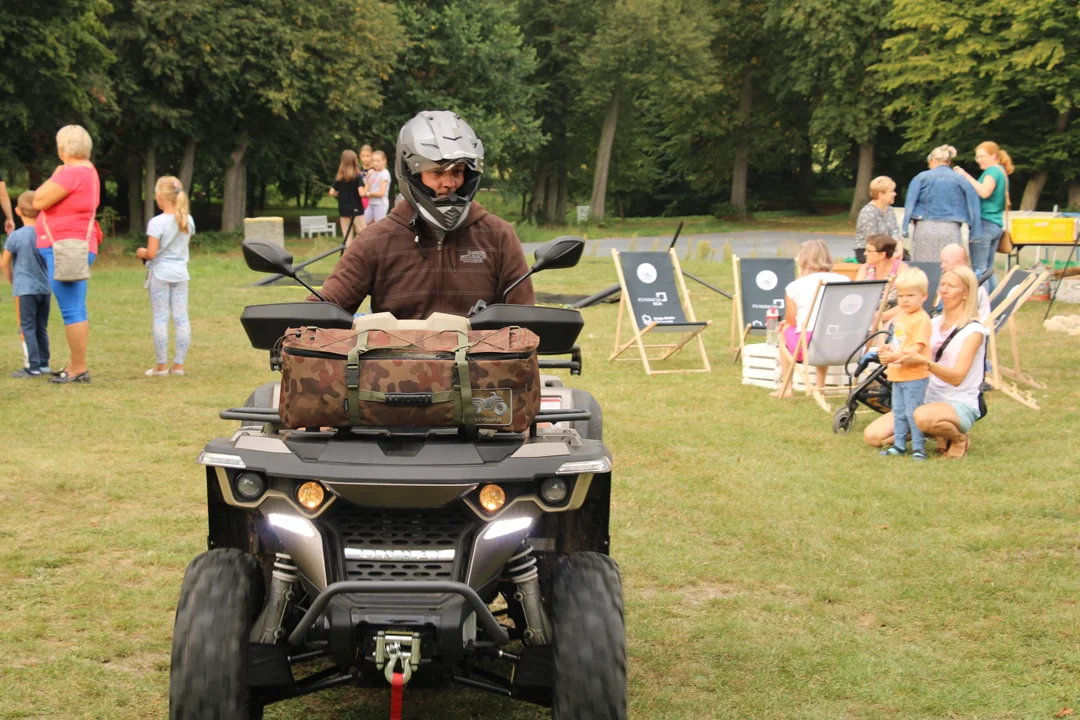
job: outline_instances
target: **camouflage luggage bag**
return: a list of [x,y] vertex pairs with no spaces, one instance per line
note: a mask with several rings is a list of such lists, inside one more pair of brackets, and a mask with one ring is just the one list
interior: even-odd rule
[[282,341],[282,379],[279,414],[286,428],[367,426],[372,427],[422,427],[459,426],[523,432],[529,427],[540,408],[540,381],[537,357],[538,337],[527,328],[509,327],[494,331],[416,330],[345,330],[302,327],[288,330]]

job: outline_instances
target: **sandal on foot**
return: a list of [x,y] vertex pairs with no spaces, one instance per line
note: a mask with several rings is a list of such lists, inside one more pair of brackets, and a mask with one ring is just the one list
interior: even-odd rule
[[901,456],[906,454],[906,449],[900,448],[895,447],[897,446],[893,446],[882,450],[879,453],[880,456]]
[[970,437],[966,434],[953,439],[947,452],[945,457],[952,459],[964,458],[971,447]]
[[173,370],[167,371],[171,374],[177,376],[181,376],[185,375],[184,370],[180,369],[181,370]]
[[90,373],[86,371],[77,375],[71,375],[64,370],[50,378],[49,382],[58,384],[77,383],[91,383]]
[[170,371],[166,370],[168,369],[159,371],[152,368],[145,370],[144,375],[148,377],[161,377],[168,376]]
[[923,451],[914,451],[911,456],[913,460],[918,461],[924,461],[928,459],[927,454]]

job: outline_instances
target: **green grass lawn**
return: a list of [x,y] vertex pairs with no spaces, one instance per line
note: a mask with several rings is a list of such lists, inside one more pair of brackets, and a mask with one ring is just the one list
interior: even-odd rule
[[[706,334],[713,373],[646,378],[637,362],[609,363],[617,305],[585,310],[584,375],[571,381],[595,394],[605,409],[606,440],[615,456],[611,551],[622,567],[629,635],[631,718],[1048,718],[1080,701],[1080,495],[1077,491],[1080,356],[1076,339],[1042,331],[1040,303],[1025,308],[1019,320],[1020,344],[1031,372],[1048,384],[1036,413],[992,392],[988,417],[977,425],[971,456],[962,461],[881,459],[858,438],[873,414],[860,412],[853,435],[833,435],[829,417],[806,398],[781,403],[740,382],[740,370],[728,360],[730,301],[690,284],[699,317],[715,320]],[[175,602],[185,566],[205,545],[204,480],[195,458],[206,439],[231,433],[237,424],[217,419],[219,409],[240,404],[255,385],[274,379],[263,353],[250,349],[237,319],[244,304],[299,298],[297,289],[248,289],[253,276],[236,254],[193,257],[191,298],[194,341],[184,378],[144,378],[153,360],[149,311],[141,265],[106,253],[95,267],[90,289],[92,386],[59,386],[6,378],[20,361],[13,305],[6,295],[0,305],[0,411],[4,432],[0,525],[0,718],[160,718],[166,715],[170,640]],[[444,696],[418,690],[406,693],[407,718],[544,718],[547,712],[461,689]],[[268,709],[267,718],[375,720],[387,716],[388,692],[340,689]],[[577,269],[539,275],[541,291],[587,294],[616,281],[610,260],[586,258]],[[725,288],[732,286],[730,265],[688,262],[685,269]],[[53,310],[54,367],[67,357],[59,315]]]

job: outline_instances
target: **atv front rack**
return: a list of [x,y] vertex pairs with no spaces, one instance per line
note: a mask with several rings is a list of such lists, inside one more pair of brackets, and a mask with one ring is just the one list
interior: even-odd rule
[[[237,420],[242,422],[280,424],[280,416],[274,408],[263,408],[245,407],[224,410],[219,413],[220,418],[226,420]],[[399,432],[386,428],[353,427],[347,429],[354,433],[378,436],[387,436],[404,434],[413,435],[445,434],[454,435],[458,434],[458,428],[452,427],[428,428],[409,428]],[[557,410],[540,410],[533,422],[532,427],[534,431],[537,423],[550,423],[587,421],[593,418],[589,410],[566,409]]]

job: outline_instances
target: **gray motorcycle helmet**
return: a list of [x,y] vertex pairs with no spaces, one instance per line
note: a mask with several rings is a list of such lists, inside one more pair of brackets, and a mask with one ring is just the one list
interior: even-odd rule
[[[469,125],[458,114],[448,111],[422,111],[404,125],[399,134],[395,156],[395,171],[401,193],[418,217],[438,232],[447,233],[456,229],[465,221],[478,188],[483,170],[484,146]],[[459,191],[444,198],[437,198],[434,192],[421,181],[420,173],[448,167],[463,163],[465,179]]]

